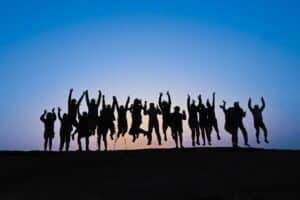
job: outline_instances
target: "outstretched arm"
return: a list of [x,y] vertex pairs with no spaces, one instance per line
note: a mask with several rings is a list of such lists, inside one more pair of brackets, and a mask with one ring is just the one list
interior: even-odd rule
[[252,101],[251,98],[249,98],[248,103],[248,107],[250,111],[253,111],[252,105]]
[[260,109],[262,112],[264,110],[265,106],[265,102],[263,97],[261,97],[262,105]]
[[114,111],[116,107],[116,101],[113,101],[112,106],[112,110]]
[[147,115],[148,114],[147,105],[147,101],[145,101],[143,109],[144,113],[144,115]]
[[56,116],[55,109],[54,107],[52,110],[52,117],[54,121],[56,120]]
[[61,109],[62,108],[58,107],[58,117],[61,122],[62,120],[61,113]]
[[228,111],[226,109],[226,103],[223,99],[223,105],[220,105],[220,107],[223,111],[224,112]]
[[77,104],[78,108],[79,107],[81,103],[86,92],[83,92],[83,93],[80,98]]
[[213,92],[213,98],[212,107],[215,108],[215,92]]
[[184,109],[183,111],[182,115],[183,113],[182,118],[184,120],[186,120],[186,113]]
[[162,97],[163,93],[160,93],[159,96],[159,105],[161,108],[162,102]]
[[100,105],[101,99],[101,91],[99,89],[98,94],[97,107],[97,109]]
[[199,104],[198,102],[198,106],[199,108],[202,104],[202,99],[201,95],[198,96],[198,100]]
[[44,110],[44,113],[40,116],[40,120],[44,122],[45,120],[45,115],[47,114],[47,110]]
[[115,105],[118,112],[119,112],[119,107],[118,102],[116,96],[113,96],[113,105]]
[[167,91],[168,100],[168,104],[171,105],[172,101],[171,103],[171,99],[169,91]]
[[130,101],[130,97],[128,96],[125,106],[125,109],[128,110],[129,103]]
[[190,110],[190,95],[188,95],[187,100],[187,106],[189,112]]
[[71,104],[72,96],[73,89],[70,89],[69,94],[68,101],[68,105],[70,105]]
[[86,103],[89,108],[90,103],[89,94],[88,95],[88,90],[85,91]]
[[103,94],[102,99],[102,109],[105,109],[106,105],[105,104],[105,96]]

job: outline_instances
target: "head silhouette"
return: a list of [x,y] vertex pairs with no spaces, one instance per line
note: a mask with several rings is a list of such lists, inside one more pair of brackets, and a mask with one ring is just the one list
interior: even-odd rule
[[154,103],[150,103],[150,109],[154,109],[155,108],[155,104]]
[[47,114],[46,118],[49,119],[53,116],[52,115],[51,113],[47,113]]
[[140,104],[140,100],[139,99],[135,99],[134,101],[134,105],[139,105]]
[[65,112],[63,115],[63,119],[65,120],[69,117],[68,116]]
[[178,106],[177,105],[174,109],[175,113],[179,113],[180,111],[180,107]]
[[120,110],[124,110],[125,109],[123,105],[121,105],[120,108]]
[[234,102],[234,106],[235,108],[239,108],[239,102]]
[[168,106],[169,105],[167,101],[163,101],[161,104],[162,107],[164,108]]
[[91,99],[91,104],[95,105],[96,104],[96,100],[95,99]]
[[211,107],[211,105],[209,101],[206,102],[207,107]]
[[71,102],[72,105],[75,105],[77,103],[76,99],[72,99]]
[[107,109],[111,109],[111,105],[109,103],[106,107]]
[[255,104],[254,109],[258,110],[260,108],[258,107],[260,106],[256,105]]

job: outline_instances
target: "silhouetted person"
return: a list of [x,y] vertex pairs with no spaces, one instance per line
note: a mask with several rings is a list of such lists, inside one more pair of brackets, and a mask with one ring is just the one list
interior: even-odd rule
[[89,125],[89,130],[91,135],[93,135],[95,134],[95,130],[97,125],[98,111],[101,99],[101,92],[99,89],[98,94],[98,96],[97,103],[95,99],[89,99],[88,91],[86,90],[85,94],[86,96],[86,101],[88,109]]
[[144,115],[148,115],[149,116],[148,125],[148,145],[151,145],[152,141],[152,132],[154,128],[157,138],[159,146],[160,144],[161,146],[161,138],[159,128],[158,115],[162,114],[161,113],[160,109],[157,106],[156,108],[154,103],[150,103],[150,106],[148,110],[147,107],[147,103],[145,100],[144,111]]
[[207,137],[208,144],[211,145],[211,125],[209,124],[208,117],[208,110],[202,102],[202,99],[200,94],[198,97],[199,102],[198,106],[199,116],[199,125],[202,138],[203,145],[206,145],[206,139]]
[[210,123],[212,130],[211,128],[211,132],[214,128],[217,134],[217,139],[219,140],[221,139],[219,133],[218,125],[217,120],[215,114],[215,91],[213,94],[212,106],[209,101],[208,99],[207,101],[207,105],[208,117],[209,125]]
[[115,102],[113,102],[113,105],[107,104],[106,106],[105,100],[105,96],[103,95],[102,107],[102,111],[103,123],[104,129],[106,132],[110,131],[110,136],[112,141],[114,139],[113,137],[115,133],[115,127],[114,123],[115,119],[114,113],[115,107]]
[[171,98],[169,92],[170,91],[167,91],[168,101],[162,101],[162,97],[163,93],[160,93],[159,98],[159,104],[162,114],[162,125],[164,136],[164,140],[167,141],[167,136],[166,132],[168,128],[170,125],[170,120],[171,104]]
[[132,121],[131,126],[129,132],[130,135],[132,135],[133,139],[132,141],[135,142],[135,141],[139,136],[140,133],[142,133],[147,136],[148,132],[141,128],[140,127],[142,123],[142,113],[143,107],[140,99],[135,99],[129,110],[130,110],[132,118]]
[[97,139],[98,151],[102,150],[101,149],[101,139],[103,140],[104,146],[104,150],[107,151],[107,139],[108,127],[105,123],[105,110],[102,109],[100,112],[99,117],[98,115],[97,126],[97,137],[98,135]]
[[223,101],[223,105],[220,105],[220,107],[223,111],[225,115],[225,123],[224,127],[227,132],[231,134],[232,138],[232,146],[235,147],[233,148],[238,147],[238,122],[239,124],[238,119],[236,116],[236,109],[233,107],[226,109],[226,103],[227,102]]
[[68,100],[68,114],[72,120],[74,126],[76,126],[77,120],[77,112],[80,105],[83,99],[85,92],[83,92],[82,96],[80,98],[77,103],[77,100],[72,98],[73,89],[70,89]]
[[254,122],[254,126],[256,130],[256,138],[258,145],[260,142],[259,138],[260,132],[260,128],[264,131],[264,135],[265,141],[266,143],[270,143],[268,141],[267,129],[263,121],[263,118],[262,113],[265,107],[265,102],[263,97],[261,97],[262,105],[260,108],[259,105],[255,105],[254,108],[252,107],[251,102],[251,97],[248,102],[248,106],[253,116]]
[[187,102],[188,113],[189,113],[188,123],[192,133],[192,145],[195,146],[195,139],[197,139],[197,144],[200,145],[199,137],[200,135],[198,119],[198,109],[196,105],[194,99],[191,105],[190,100],[190,95],[188,95]]
[[[172,131],[172,136],[175,142],[176,146],[176,148],[178,148],[179,145],[180,147],[183,148],[183,135],[182,137],[183,131],[183,120],[186,120],[186,114],[184,110],[182,111],[184,112],[180,113],[180,108],[181,107],[177,106],[174,108],[174,112],[170,115],[170,124]],[[178,146],[178,139],[179,140],[179,144]]]
[[118,133],[117,135],[118,139],[121,135],[123,136],[125,135],[128,129],[127,114],[128,109],[129,111],[129,105],[130,97],[128,97],[126,102],[125,106],[121,105],[120,107],[116,97],[113,97],[113,100],[116,106],[116,107],[118,114],[118,120],[117,118],[118,124]]
[[72,139],[74,139],[75,134],[79,133],[78,134],[77,139],[79,150],[80,151],[82,151],[82,147],[81,140],[83,138],[85,138],[86,150],[87,151],[89,151],[89,138],[90,134],[89,127],[89,119],[88,114],[87,112],[83,112],[81,116],[80,112],[78,107],[78,116],[79,122],[77,123],[77,127],[73,134],[72,135]]
[[43,114],[41,115],[40,119],[44,124],[44,151],[47,151],[47,146],[49,150],[52,151],[52,141],[54,137],[55,133],[54,127],[56,119],[55,109],[53,107],[52,112],[52,113],[45,110]]
[[70,142],[72,130],[73,128],[72,124],[73,126],[72,120],[68,114],[64,113],[62,117],[61,114],[61,110],[62,109],[58,108],[58,117],[61,123],[60,132],[60,141],[59,150],[62,151],[65,145],[65,150],[68,151],[69,149]]
[[243,119],[246,115],[246,111],[245,113],[242,108],[239,106],[239,102],[235,102],[234,105],[236,121],[237,121],[237,125],[238,129],[240,129],[243,135],[244,139],[244,144],[245,146],[249,146],[248,141],[248,135],[243,123]]

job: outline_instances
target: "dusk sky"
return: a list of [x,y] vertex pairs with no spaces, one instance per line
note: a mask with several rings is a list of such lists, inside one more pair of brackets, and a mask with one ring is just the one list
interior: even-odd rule
[[[200,92],[204,98],[211,98],[212,92],[216,91],[216,101],[219,106],[224,99],[231,105],[235,101],[240,101],[241,106],[248,112],[244,122],[248,131],[250,145],[255,147],[272,148],[300,149],[300,28],[300,2],[296,0],[261,0],[245,1],[235,0],[189,1],[166,0],[138,1],[101,1],[75,0],[71,1],[59,0],[44,1],[38,0],[0,1],[0,65],[1,69],[0,90],[2,97],[0,107],[0,150],[41,150],[43,146],[43,124],[38,120],[44,109],[50,110],[59,106],[66,112],[68,91],[74,87],[74,95],[77,99],[86,88],[90,91],[90,96],[96,97],[99,89],[104,93],[108,102],[112,100],[114,94],[124,104],[128,95],[157,103],[159,92],[170,91],[173,101],[173,106],[179,105],[186,110],[186,97],[189,93],[195,100]],[[264,119],[269,132],[270,145],[256,145],[252,116],[247,107],[248,98],[252,97],[254,103],[260,103],[260,96],[265,96],[266,104]],[[224,114],[217,106],[216,110],[222,141],[217,141],[213,132],[213,146],[230,146],[230,135],[224,131]],[[131,143],[129,138],[119,140],[115,147],[111,141],[110,149],[150,148],[146,145],[146,140],[141,138],[136,145]],[[191,146],[191,133],[185,124],[184,135],[184,146]],[[57,120],[54,149],[58,148],[60,124]],[[162,147],[173,147],[175,143],[171,140]],[[96,148],[95,135],[92,139],[92,149]],[[77,148],[77,144],[74,140],[71,144],[73,150]],[[158,147],[155,135],[152,147]],[[87,110],[84,101],[80,111]],[[241,133],[238,140],[243,144]],[[147,117],[143,125],[147,127]]]

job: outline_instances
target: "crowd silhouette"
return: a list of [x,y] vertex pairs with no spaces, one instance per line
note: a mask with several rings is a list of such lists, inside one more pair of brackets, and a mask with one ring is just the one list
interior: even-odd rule
[[[187,103],[188,119],[186,112],[178,106],[174,106],[172,113],[172,105],[171,96],[168,90],[166,93],[168,100],[162,100],[164,93],[159,93],[158,104],[154,102],[149,103],[137,98],[132,101],[134,102],[130,105],[130,97],[127,98],[125,105],[120,105],[118,101],[117,97],[113,96],[111,104],[106,103],[104,95],[99,90],[97,99],[90,99],[88,90],[84,91],[78,101],[72,97],[73,89],[70,88],[68,102],[68,112],[61,114],[62,110],[58,106],[57,113],[60,124],[60,138],[59,151],[69,151],[71,139],[74,140],[77,134],[78,151],[82,151],[82,139],[85,139],[85,150],[89,152],[89,139],[97,133],[97,139],[98,151],[101,151],[101,144],[104,143],[104,151],[108,151],[108,141],[107,136],[109,132],[109,140],[116,142],[118,138],[123,137],[128,133],[132,138],[133,143],[139,138],[141,134],[147,139],[147,145],[151,145],[153,137],[153,129],[159,146],[168,140],[168,131],[169,129],[176,148],[184,148],[183,143],[183,121],[187,119],[191,134],[192,146],[200,145],[200,138],[202,141],[202,145],[212,145],[212,132],[215,131],[217,140],[221,140],[220,132],[218,127],[218,123],[215,112],[215,104],[216,94],[212,93],[212,103],[208,98],[205,105],[200,94],[197,102],[187,95]],[[225,122],[224,129],[231,135],[233,148],[238,147],[238,131],[242,133],[244,141],[244,145],[249,147],[248,140],[248,134],[243,122],[247,112],[240,107],[239,102],[234,102],[232,107],[226,108],[226,102],[219,106],[223,110],[225,117]],[[260,130],[263,130],[265,143],[269,143],[268,138],[268,132],[263,120],[262,113],[265,107],[265,99],[261,97],[262,106],[256,105],[252,106],[252,101],[249,97],[248,107],[252,114],[256,133],[256,142],[260,145]],[[55,108],[50,112],[44,111],[40,118],[44,125],[44,150],[52,151],[52,141],[55,135],[55,124],[56,118]],[[143,115],[148,117],[148,130],[141,129]],[[85,96],[87,111],[80,112],[80,106]],[[160,132],[159,115],[162,115],[162,123],[163,139]],[[129,110],[131,117],[131,124],[128,131],[128,123],[127,114]],[[117,114],[117,132],[115,126],[115,114]],[[102,99],[102,108],[99,107]]]

